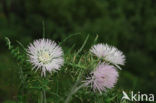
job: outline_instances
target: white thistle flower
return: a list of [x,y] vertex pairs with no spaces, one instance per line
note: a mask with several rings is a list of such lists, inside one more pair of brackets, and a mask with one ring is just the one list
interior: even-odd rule
[[46,71],[50,72],[53,71],[59,70],[60,68],[63,64],[64,63],[63,52],[62,48],[55,43],[55,42],[48,39],[38,39],[40,40],[35,40],[33,43],[28,46],[28,50],[27,50],[28,52],[29,60],[32,64],[36,70],[41,69],[42,73],[40,74],[46,76]]
[[123,65],[124,65],[125,61],[125,57],[122,52],[115,47],[107,45],[108,44],[96,44],[98,45],[94,45],[90,50],[90,52],[97,56],[97,57],[102,58],[106,61],[107,61],[117,66],[118,64]]

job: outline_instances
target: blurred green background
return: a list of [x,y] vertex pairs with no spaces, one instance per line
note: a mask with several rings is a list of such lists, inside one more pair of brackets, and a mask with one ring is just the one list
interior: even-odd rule
[[76,33],[81,33],[81,35],[78,35],[71,38],[65,43],[63,48],[65,49],[70,48],[75,42],[75,49],[79,49],[88,34],[90,35],[85,50],[89,49],[97,35],[99,36],[98,43],[107,43],[116,46],[125,53],[126,57],[126,64],[120,74],[120,78],[118,84],[121,89],[126,90],[131,90],[140,91],[144,93],[156,93],[156,27],[156,0],[0,0],[0,66],[0,102],[8,100],[15,100],[18,90],[18,77],[17,64],[10,54],[5,44],[4,40],[1,39],[2,35],[9,37],[14,44],[17,44],[16,40],[22,42],[25,46],[33,40],[37,39],[42,37],[42,22],[45,21],[45,25],[46,37],[59,42],[69,35]]

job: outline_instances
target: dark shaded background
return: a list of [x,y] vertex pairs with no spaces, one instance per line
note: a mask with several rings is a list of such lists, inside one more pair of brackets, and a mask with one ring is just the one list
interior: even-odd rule
[[[62,40],[69,35],[75,33],[83,32],[83,34],[77,36],[70,39],[64,44],[64,48],[70,48],[74,42],[76,44],[75,49],[78,49],[83,42],[88,33],[90,35],[89,40],[85,49],[88,50],[90,47],[97,34],[99,35],[98,42],[107,43],[116,46],[124,52],[127,58],[126,64],[121,72],[119,83],[120,88],[126,90],[133,90],[140,91],[144,93],[156,93],[156,27],[156,0],[91,0],[0,0],[0,35],[6,36],[10,38],[15,45],[17,40],[21,42],[26,45],[31,41],[38,38],[42,38],[42,21],[45,21],[46,37],[54,40],[58,42]],[[11,57],[3,39],[1,37],[0,42],[0,101],[7,100],[14,100],[17,93],[18,79],[17,67],[15,60]]]

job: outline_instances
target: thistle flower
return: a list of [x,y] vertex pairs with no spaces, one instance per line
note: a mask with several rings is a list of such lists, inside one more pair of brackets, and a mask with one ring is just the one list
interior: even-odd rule
[[118,79],[118,73],[114,66],[108,65],[110,64],[102,63],[100,64],[99,64],[96,68],[91,74],[92,76],[91,77],[87,77],[87,81],[86,79],[85,84],[87,87],[90,83],[94,91],[98,90],[101,94],[103,92],[101,91],[106,91],[106,89],[110,89],[113,88],[116,83]]
[[125,57],[122,52],[115,47],[107,45],[108,44],[96,44],[98,45],[94,45],[90,50],[90,52],[94,54],[96,56],[100,58],[103,58],[104,60],[116,65],[121,64],[119,65],[124,65],[125,61]]
[[63,64],[64,63],[63,54],[62,48],[55,43],[55,42],[48,39],[38,39],[40,40],[35,40],[33,43],[28,46],[28,50],[27,50],[28,52],[29,60],[32,64],[36,70],[41,69],[41,75],[46,75],[46,71],[50,72],[55,71],[60,69],[60,68]]

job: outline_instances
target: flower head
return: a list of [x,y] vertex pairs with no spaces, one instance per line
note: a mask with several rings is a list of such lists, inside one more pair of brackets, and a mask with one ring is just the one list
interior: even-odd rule
[[106,91],[107,87],[109,89],[113,88],[116,83],[118,79],[118,73],[114,66],[109,65],[105,63],[101,63],[103,64],[99,64],[95,70],[95,72],[94,70],[91,74],[92,76],[87,78],[87,81],[86,79],[85,83],[88,87],[89,83],[95,92],[97,90],[101,93],[103,92],[101,91]]
[[90,52],[97,56],[97,57],[102,58],[107,61],[111,63],[116,65],[121,64],[119,65],[124,65],[125,61],[125,57],[121,51],[116,48],[112,46],[110,46],[106,44],[96,44],[98,45],[94,45],[90,50]]
[[55,42],[48,39],[38,39],[40,40],[35,40],[33,43],[28,46],[28,50],[27,50],[28,52],[29,60],[37,70],[40,69],[41,69],[42,73],[41,75],[46,75],[46,71],[50,72],[52,71],[59,70],[60,68],[63,64],[64,63],[63,54],[62,48],[55,43]]

